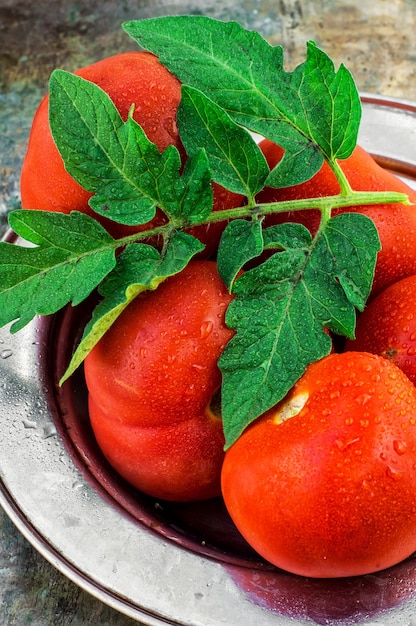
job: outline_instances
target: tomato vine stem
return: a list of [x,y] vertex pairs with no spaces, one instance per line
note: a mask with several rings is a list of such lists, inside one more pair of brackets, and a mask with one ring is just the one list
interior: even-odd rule
[[[343,175],[344,182],[341,186],[342,190],[339,194],[331,196],[325,196],[260,204],[243,206],[235,208],[211,212],[202,222],[198,222],[197,226],[236,219],[242,219],[252,217],[254,211],[257,216],[261,216],[284,212],[315,209],[320,210],[325,222],[330,216],[331,210],[338,208],[393,203],[411,204],[408,198],[407,194],[387,191],[373,192],[353,191]],[[116,240],[117,246],[123,246],[128,244],[142,241],[151,237],[165,236],[172,231],[172,222],[127,236]],[[185,223],[181,224],[176,219],[175,228],[191,228],[194,224]]]

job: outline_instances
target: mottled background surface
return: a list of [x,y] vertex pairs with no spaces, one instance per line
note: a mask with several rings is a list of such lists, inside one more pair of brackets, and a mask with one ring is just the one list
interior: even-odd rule
[[[56,67],[72,70],[119,51],[137,48],[120,28],[121,21],[165,14],[200,13],[223,19],[236,19],[245,25],[260,31],[271,43],[284,45],[288,69],[304,59],[306,41],[312,39],[330,55],[336,64],[344,62],[352,72],[360,90],[416,101],[416,0],[241,0],[237,2],[209,0],[185,2],[160,0],[105,0],[88,2],[84,0],[0,0],[0,223],[4,230],[7,212],[19,204],[19,174],[33,115],[41,97],[45,93],[50,73]],[[135,622],[115,612],[87,594],[65,578],[43,559],[16,530],[5,514],[0,511],[0,624],[42,626],[51,624],[63,626],[102,625],[126,626]]]

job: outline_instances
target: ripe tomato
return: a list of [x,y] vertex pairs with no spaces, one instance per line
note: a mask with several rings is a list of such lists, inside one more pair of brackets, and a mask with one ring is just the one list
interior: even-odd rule
[[[416,247],[414,243],[416,236],[416,214],[415,207],[402,204],[380,204],[380,205],[352,207],[333,211],[333,215],[348,211],[363,213],[373,220],[378,230],[382,246],[377,259],[377,263],[372,291],[373,296],[389,285],[416,272]],[[395,191],[407,194],[412,202],[416,203],[416,192],[394,174],[383,168],[362,147],[358,145],[350,157],[340,162],[341,167],[354,190],[359,191]],[[335,176],[328,164],[324,163],[322,167],[310,180],[298,185],[281,189],[265,188],[257,197],[258,202],[270,202],[333,195],[339,193],[339,186]],[[272,215],[266,218],[266,225],[289,221],[300,222],[307,226],[314,235],[319,225],[321,212],[314,210],[304,210]],[[282,149],[268,140],[262,140],[261,147],[270,166],[273,167],[281,160],[283,153]]]
[[338,577],[353,576],[381,570],[405,559],[416,549],[416,484],[414,477],[416,458],[416,389],[399,368],[380,356],[356,352],[330,355],[308,367],[305,373],[283,401],[252,424],[226,453],[222,474],[222,488],[226,507],[240,532],[258,553],[275,565],[291,572],[311,577]]
[[376,296],[368,305],[358,319],[356,327],[356,336],[354,340],[347,340],[345,348],[349,350],[365,351],[383,356],[389,359],[407,375],[414,384],[416,384],[416,274],[395,283]]
[[224,347],[233,333],[225,324],[224,315],[231,298],[217,273],[214,261],[193,261],[179,274],[167,279],[155,291],[143,293],[132,302],[85,359],[85,373],[89,396],[89,409],[92,427],[99,445],[112,466],[127,480],[140,490],[156,497],[180,501],[188,501],[209,498],[220,494],[220,474],[224,453],[222,422],[215,407],[216,393],[222,383],[217,361]]
[[[157,57],[147,52],[139,51],[116,54],[79,69],[74,73],[100,86],[112,99],[122,118],[126,121],[132,102],[135,106],[133,117],[142,126],[148,137],[162,151],[172,144],[176,146],[184,159],[185,152],[179,137],[176,121],[176,114],[181,95],[181,83],[159,62]],[[98,219],[116,239],[143,230],[143,226],[129,227],[118,224],[94,213],[87,204],[91,194],[81,187],[65,169],[63,161],[56,147],[49,127],[48,110],[48,95],[44,95],[33,119],[27,150],[22,167],[20,186],[22,208],[69,213],[74,210],[84,212]],[[215,252],[225,223],[191,229],[192,233],[206,245],[205,257]],[[213,183],[214,211],[240,206],[244,198]],[[151,226],[163,224],[163,215],[159,211]]]

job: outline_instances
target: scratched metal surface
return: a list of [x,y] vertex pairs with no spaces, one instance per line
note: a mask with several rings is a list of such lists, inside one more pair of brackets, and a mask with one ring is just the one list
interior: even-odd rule
[[[0,228],[4,231],[8,211],[19,205],[19,174],[32,118],[39,100],[46,90],[49,74],[57,66],[71,70],[118,51],[134,49],[134,45],[119,28],[120,21],[156,15],[184,13],[201,13],[225,19],[235,19],[262,32],[272,43],[281,43],[285,48],[288,68],[303,60],[306,40],[313,39],[338,63],[344,62],[352,72],[361,91],[416,101],[416,2],[412,0],[241,0],[237,2],[211,0],[183,2],[156,1],[71,1],[61,0],[52,3],[48,0],[0,0]],[[0,509],[0,624],[45,626],[51,624],[78,626],[100,624],[104,625],[127,626],[137,622],[108,607],[71,582],[44,559],[15,528],[6,515]]]

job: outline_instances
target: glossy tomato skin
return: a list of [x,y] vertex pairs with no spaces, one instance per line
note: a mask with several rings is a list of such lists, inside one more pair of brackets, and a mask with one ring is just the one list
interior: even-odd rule
[[220,474],[224,453],[224,441],[221,418],[215,416],[210,408],[211,401],[221,382],[217,361],[225,345],[234,333],[225,325],[224,315],[231,298],[218,275],[215,263],[211,261],[193,261],[179,274],[166,280],[154,291],[143,294],[134,300],[85,359],[85,374],[89,395],[89,409],[91,422],[98,444],[113,467],[127,480],[139,489],[155,497],[179,501],[189,501],[209,498],[220,495]]
[[[134,102],[133,117],[143,128],[147,136],[162,152],[170,145],[177,147],[183,160],[186,156],[176,125],[176,114],[181,95],[181,83],[159,61],[155,55],[142,51],[133,51],[114,55],[79,69],[74,73],[98,85],[110,96],[123,119],[127,119],[131,106]],[[63,161],[56,147],[50,130],[48,117],[49,97],[46,93],[39,106],[33,120],[26,154],[22,166],[20,185],[22,208],[69,213],[75,209],[95,217],[116,239],[143,230],[144,226],[130,227],[116,223],[96,214],[88,205],[91,194],[81,187],[65,169]],[[207,257],[215,252],[225,224],[214,224],[209,227],[197,227],[190,231],[206,245],[206,251],[202,256]],[[214,211],[241,206],[244,198],[227,190],[213,182]],[[146,229],[164,223],[163,214],[159,211],[151,224]]]
[[[416,548],[416,487],[414,476],[416,461],[416,389],[403,372],[384,358],[366,353],[348,352],[341,354],[333,354],[311,365],[283,402],[253,423],[226,453],[222,474],[222,487],[225,503],[237,527],[249,543],[266,559],[280,568],[301,575],[321,578],[355,576],[384,569],[408,557]],[[296,414],[284,420],[293,408]]]
[[365,351],[383,356],[391,361],[403,371],[415,385],[416,383],[416,274],[403,279],[391,285],[379,294],[371,301],[357,319],[355,339],[346,341],[345,350]]
[[[378,230],[382,248],[378,255],[376,269],[372,291],[372,297],[399,279],[416,273],[416,247],[414,243],[416,236],[416,213],[414,206],[397,203],[351,207],[332,211],[334,216],[342,212],[360,212],[373,220]],[[412,203],[416,203],[416,192],[394,174],[380,166],[369,153],[357,145],[350,158],[338,161],[352,188],[357,191],[395,191],[407,194]],[[268,202],[334,195],[340,191],[336,178],[328,164],[324,163],[320,170],[308,181],[298,185],[280,189],[265,188],[257,197],[258,202]],[[304,210],[287,213],[275,214],[266,218],[266,226],[285,221],[302,222],[314,235],[320,223],[320,212],[315,210]],[[284,155],[282,149],[268,140],[262,140],[261,147],[270,166],[274,167]]]

